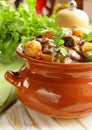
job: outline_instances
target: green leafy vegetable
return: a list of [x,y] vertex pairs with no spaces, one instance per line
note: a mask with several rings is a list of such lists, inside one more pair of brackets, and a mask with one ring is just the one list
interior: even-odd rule
[[[35,10],[35,4],[36,4],[35,0],[27,0],[27,8],[25,8],[25,7],[22,3],[20,4],[18,9],[16,10],[15,10],[7,4],[6,3],[5,1],[0,0],[0,62],[9,62],[13,60],[16,55],[16,48],[19,43],[25,44],[23,43],[27,43],[26,42],[33,39],[39,35],[40,35],[46,31],[52,30],[61,30],[56,26],[54,18],[56,17],[53,15],[50,17],[45,16],[41,17],[36,15]],[[57,31],[56,34],[56,36],[58,31]]]
[[67,56],[69,54],[68,50],[62,47],[60,48],[60,52],[63,56]]
[[87,34],[88,33],[83,33],[82,38],[84,40],[92,41],[92,31],[91,31]]
[[66,32],[61,29],[57,28],[55,34],[54,33],[56,45],[59,46],[64,44],[64,40],[62,38],[65,33]]
[[57,49],[56,47],[56,51],[60,51],[61,54],[65,57],[69,54],[68,50],[61,46],[60,45]]
[[92,55],[88,56],[87,56],[85,60],[85,62],[92,62]]
[[57,48],[56,47],[56,51],[60,51],[60,52],[65,58],[68,54],[68,50],[67,49],[63,47],[64,43],[64,40],[62,38],[65,33],[65,31],[60,29],[57,29],[57,33],[56,31],[54,35],[55,36],[55,40]]
[[92,62],[92,50],[88,50],[90,51],[87,51],[88,56],[86,56],[85,62]]
[[63,40],[59,38],[57,38],[56,41],[56,45],[59,46],[64,44],[64,40]]
[[87,51],[87,54],[92,56],[92,50],[88,50],[90,51]]

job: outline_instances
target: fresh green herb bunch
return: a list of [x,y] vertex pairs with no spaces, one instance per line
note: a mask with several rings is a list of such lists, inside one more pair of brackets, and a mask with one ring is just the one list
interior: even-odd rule
[[23,44],[28,41],[35,38],[36,36],[40,35],[46,31],[47,30],[56,30],[58,27],[55,25],[54,16],[49,17],[45,16],[41,17],[37,16],[35,12],[35,7],[36,3],[35,0],[27,0],[27,4],[26,8],[25,5],[21,3],[16,11],[15,9],[14,9],[4,1],[0,0],[0,62],[9,62],[13,60],[16,55],[16,48],[19,43],[21,43]]
[[18,12],[13,9],[3,1],[0,1],[0,61],[3,62],[7,62],[11,60],[13,56],[14,58],[15,54],[15,51],[14,51],[16,47],[20,40],[20,33],[22,32],[23,28],[23,21],[20,17]]

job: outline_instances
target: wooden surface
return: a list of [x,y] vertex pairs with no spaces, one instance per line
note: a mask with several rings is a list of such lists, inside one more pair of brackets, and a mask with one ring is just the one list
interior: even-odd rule
[[0,130],[92,130],[92,113],[83,117],[76,119],[64,119],[52,118],[48,116],[41,114],[33,110],[32,110],[25,106],[19,101],[18,101],[12,105],[12,106],[2,113],[0,115]]

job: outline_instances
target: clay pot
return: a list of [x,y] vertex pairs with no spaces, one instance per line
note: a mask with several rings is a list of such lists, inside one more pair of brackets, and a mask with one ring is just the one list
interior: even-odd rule
[[64,118],[73,118],[78,117],[85,113],[92,112],[92,63],[77,63],[67,64],[61,63],[47,62],[31,58],[24,55],[21,45],[19,45],[16,51],[18,56],[27,62],[26,63],[26,64],[21,67],[18,72],[7,71],[5,75],[6,80],[12,84],[16,87],[16,92],[18,97],[21,102],[30,108],[53,117]]

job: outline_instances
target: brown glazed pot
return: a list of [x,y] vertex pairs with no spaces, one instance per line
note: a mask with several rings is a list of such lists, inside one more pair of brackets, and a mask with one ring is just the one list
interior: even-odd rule
[[76,63],[68,64],[51,62],[47,62],[31,58],[24,55],[22,51],[21,45],[19,45],[16,51],[18,56],[27,62],[27,64],[23,65],[18,72],[7,71],[5,75],[6,80],[8,81],[16,87],[16,92],[18,97],[21,102],[30,108],[53,117],[68,118],[73,118],[81,116],[81,115],[92,111],[92,63]]

